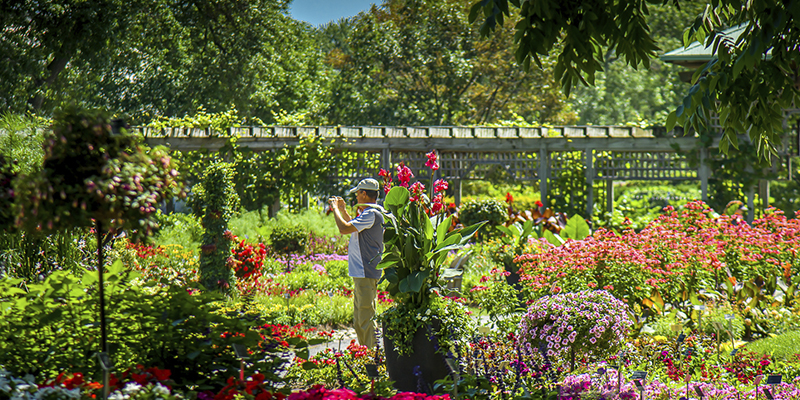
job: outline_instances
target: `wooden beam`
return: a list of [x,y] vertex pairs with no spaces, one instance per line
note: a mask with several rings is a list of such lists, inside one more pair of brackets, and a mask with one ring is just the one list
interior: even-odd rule
[[[552,151],[584,151],[592,149],[598,151],[612,151],[675,152],[676,145],[682,151],[692,151],[701,144],[696,138],[623,138],[609,137],[575,138],[537,138],[515,139],[482,138],[466,139],[432,138],[350,138],[346,143],[338,142],[336,147],[353,151],[380,151],[386,149],[394,151],[429,151],[433,148],[443,152],[452,151],[506,152],[536,152],[541,149]],[[145,138],[147,145],[164,145],[178,151],[191,151],[205,149],[216,151],[227,143],[227,138],[217,137],[186,137],[154,138]],[[243,147],[247,147],[255,151],[268,151],[298,144],[300,139],[280,137],[267,138],[259,137],[239,137],[238,144]]]

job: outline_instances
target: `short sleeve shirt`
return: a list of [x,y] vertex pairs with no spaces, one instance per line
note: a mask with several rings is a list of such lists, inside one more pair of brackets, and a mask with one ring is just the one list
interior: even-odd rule
[[348,252],[348,262],[349,276],[357,278],[366,278],[381,279],[381,272],[376,267],[380,262],[384,247],[383,244],[383,216],[379,210],[371,207],[361,212],[358,216],[349,222],[357,229],[357,232],[352,233],[350,238]]

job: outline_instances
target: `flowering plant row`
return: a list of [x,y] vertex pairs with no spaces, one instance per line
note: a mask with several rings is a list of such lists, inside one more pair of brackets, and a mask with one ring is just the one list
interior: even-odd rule
[[[699,201],[687,204],[680,212],[667,206],[665,213],[640,232],[628,230],[618,234],[601,228],[583,241],[570,241],[566,245],[516,257],[531,298],[553,293],[579,291],[589,289],[604,289],[631,305],[638,305],[660,312],[667,303],[679,307],[701,289],[712,289],[726,294],[730,302],[749,312],[753,307],[744,303],[756,298],[761,307],[774,303],[773,292],[782,292],[782,299],[776,304],[790,306],[800,280],[800,259],[796,256],[800,245],[800,219],[787,219],[779,210],[773,210],[749,226],[736,216],[715,216],[705,204]],[[756,320],[758,315],[748,315]],[[754,330],[766,330],[753,326]]]

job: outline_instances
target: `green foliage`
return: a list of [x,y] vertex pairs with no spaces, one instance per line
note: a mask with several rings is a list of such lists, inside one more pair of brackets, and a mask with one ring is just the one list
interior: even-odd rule
[[586,187],[585,163],[583,157],[583,152],[575,151],[568,152],[552,152],[550,155],[550,162],[563,168],[560,172],[554,172],[548,181],[547,206],[564,213],[568,215],[580,215],[585,218],[592,217],[587,215],[586,198],[587,191],[594,189]]
[[[800,92],[792,72],[800,57],[798,53],[791,50],[799,38],[791,18],[781,18],[776,16],[794,15],[796,10],[792,4],[776,4],[766,1],[755,1],[744,6],[737,0],[724,0],[706,6],[683,36],[683,45],[688,46],[695,40],[713,47],[716,56],[694,74],[693,83],[681,105],[667,117],[667,129],[671,130],[677,123],[702,133],[710,125],[710,113],[718,114],[725,133],[719,148],[724,153],[739,146],[739,135],[748,134],[759,154],[764,157],[780,144],[780,135],[783,131],[781,110],[793,108],[792,103]],[[646,1],[620,2],[597,0],[582,2],[580,7],[567,6],[556,0],[542,2],[497,0],[473,2],[470,12],[470,21],[481,20],[481,34],[486,37],[503,26],[507,17],[517,12],[514,41],[517,45],[516,59],[527,71],[532,61],[541,67],[541,59],[555,50],[559,55],[553,71],[567,97],[575,84],[594,85],[596,74],[604,69],[606,61],[612,54],[634,68],[650,66],[650,59],[656,56],[658,48],[654,35],[658,21],[647,19],[651,6]],[[723,28],[741,25],[743,30],[739,39],[724,37],[720,34]],[[509,3],[521,6],[519,10],[510,8]]]
[[194,209],[196,214],[202,216],[202,224],[205,230],[201,247],[200,268],[200,281],[206,288],[230,290],[234,279],[231,263],[231,242],[233,237],[228,228],[229,219],[238,213],[238,198],[232,184],[232,166],[228,163],[218,162],[213,164],[206,169],[204,179],[195,192]]
[[747,349],[756,353],[770,355],[776,359],[783,359],[788,360],[796,357],[797,349],[800,348],[800,331],[791,331],[780,335],[751,342],[746,345]]
[[14,209],[16,177],[21,174],[29,174],[41,168],[43,155],[42,142],[43,138],[39,129],[43,126],[42,121],[19,115],[5,113],[0,116],[0,227],[5,232],[9,232],[14,225],[16,218],[16,213]]
[[154,238],[154,242],[162,246],[175,245],[179,245],[187,249],[197,249],[201,243],[203,232],[202,224],[198,218],[190,214],[175,213],[165,214],[159,212],[157,216],[159,223],[162,227]]
[[615,185],[614,189],[616,196],[613,211],[610,215],[603,210],[606,204],[595,203],[595,214],[604,216],[593,220],[596,227],[604,227],[611,230],[633,229],[639,231],[644,228],[657,217],[662,214],[662,209],[667,206],[678,208],[683,206],[690,201],[697,199],[701,197],[698,184],[656,184],[648,182],[630,182],[624,185]]
[[[370,393],[384,398],[389,397],[396,391],[386,377],[385,367],[383,363],[377,363],[373,351],[357,344],[353,341],[346,349],[326,349],[310,358],[307,362],[293,364],[288,370],[286,380],[290,384],[296,387],[312,387],[316,385],[322,385],[328,388],[333,388],[341,385],[358,393]],[[375,364],[379,370],[380,377],[374,381],[368,376],[365,365]]]
[[570,123],[574,117],[557,91],[557,85],[552,76],[555,58],[544,59],[545,71],[522,72],[512,61],[513,51],[511,44],[514,29],[499,30],[487,40],[480,40],[478,33],[470,26],[464,3],[456,0],[417,0],[411,1],[389,0],[349,20],[326,26],[321,33],[323,47],[327,52],[327,63],[339,72],[334,82],[327,117],[334,124],[429,125],[454,125],[494,123],[515,118],[530,122]]
[[462,248],[484,223],[480,222],[465,228],[461,228],[448,232],[452,217],[443,218],[441,214],[430,218],[424,209],[425,205],[417,201],[411,201],[410,191],[404,187],[396,186],[387,194],[384,204],[389,213],[385,213],[384,251],[381,262],[377,268],[385,270],[382,280],[388,281],[388,291],[395,300],[408,305],[409,309],[425,310],[430,302],[433,290],[441,287],[439,277],[449,251]]
[[493,229],[507,221],[507,212],[506,207],[502,202],[492,199],[483,199],[481,200],[472,200],[465,203],[459,208],[459,218],[462,223],[467,226],[486,221],[486,224],[483,232],[479,232],[476,236],[477,241],[482,241],[494,236],[498,236],[499,232]]
[[[219,314],[217,304],[222,298],[213,292],[191,293],[183,286],[162,285],[153,281],[140,286],[132,283],[139,273],[124,270],[119,261],[109,269],[106,279],[108,302],[109,338],[112,360],[122,370],[137,364],[157,366],[171,370],[173,380],[182,385],[190,384],[220,386],[228,376],[218,369],[239,367],[229,347],[231,343],[240,343],[252,349],[258,349],[259,335],[250,328],[259,322]],[[99,336],[96,311],[97,297],[97,273],[74,274],[60,271],[52,274],[42,283],[28,283],[25,290],[19,288],[20,280],[0,279],[0,291],[4,294],[0,302],[0,364],[16,374],[32,373],[42,378],[54,376],[64,371],[81,372],[98,380],[96,360],[93,356]],[[264,353],[256,353],[256,364],[268,371],[274,360]],[[241,332],[244,336],[222,335],[226,332]],[[199,364],[211,368],[196,368]]]
[[474,332],[474,324],[472,320],[467,314],[464,306],[446,298],[436,297],[431,299],[424,308],[418,308],[412,303],[408,302],[396,304],[379,315],[379,319],[383,322],[383,335],[392,341],[398,354],[409,355],[412,351],[412,338],[419,329],[428,330],[426,336],[436,336],[439,348],[438,353],[445,354],[458,344],[470,337]]
[[519,296],[519,291],[507,282],[502,272],[497,272],[492,274],[485,283],[486,286],[478,286],[473,289],[473,297],[482,311],[487,313],[495,328],[494,333],[500,336],[504,336],[508,334],[517,332],[522,313],[518,311],[523,311],[526,307],[525,303],[520,301]]
[[[703,331],[709,335],[714,334],[719,336],[723,340],[738,340],[742,338],[745,331],[744,322],[744,318],[737,314],[734,309],[729,306],[723,306],[721,307],[711,307],[703,314],[701,322]],[[717,331],[714,322],[718,323],[723,330]],[[731,320],[727,320],[726,315],[732,315],[735,317]],[[730,329],[732,327],[732,333]]]
[[525,183],[516,183],[500,181],[462,181],[462,203],[472,200],[485,198],[504,199],[507,194],[511,194],[514,200],[513,205],[515,208],[523,210],[532,209],[536,207],[536,202],[541,200],[538,191],[539,187]]
[[123,130],[119,133],[113,132],[107,114],[100,111],[81,110],[69,107],[57,114],[52,131],[45,132],[44,163],[41,170],[21,179],[17,200],[20,211],[19,221],[29,231],[40,229],[46,232],[77,227],[102,226],[107,229],[125,229],[132,235],[144,236],[159,227],[154,217],[158,204],[165,199],[183,194],[175,164],[162,146],[147,150]]
[[294,226],[280,226],[272,230],[270,237],[273,252],[281,254],[302,254],[305,252],[306,240],[308,236],[308,232],[296,225]]
[[[250,211],[272,206],[276,201],[297,198],[310,192],[314,193],[320,191],[325,186],[331,169],[338,165],[340,160],[333,152],[333,141],[325,139],[323,135],[310,134],[301,136],[297,145],[289,146],[273,151],[254,151],[247,147],[239,145],[237,137],[230,137],[217,154],[205,150],[176,153],[184,167],[181,171],[191,185],[202,180],[202,174],[210,165],[223,159],[231,163],[234,173],[232,180],[244,209]],[[198,126],[210,129],[212,135],[224,134],[227,128],[238,126],[237,113],[235,109],[228,112],[164,120],[152,125],[157,128],[168,127]]]
[[582,240],[591,235],[591,230],[589,226],[583,218],[579,215],[573,215],[567,222],[566,226],[561,230],[560,235],[566,238],[574,240]]
[[202,2],[190,5],[174,0],[140,1],[105,0],[89,3],[73,0],[57,0],[45,3],[25,0],[5,7],[0,19],[0,25],[9,28],[3,31],[0,52],[6,56],[0,62],[0,105],[2,109],[23,112],[30,110],[47,114],[66,101],[95,105],[136,115],[145,123],[155,115],[182,116],[203,107],[213,112],[224,110],[233,105],[246,114],[272,124],[281,110],[297,115],[306,115],[305,123],[316,123],[329,86],[331,72],[316,49],[312,27],[289,16],[288,1],[261,0],[257,1],[227,0],[212,3]]
[[[602,58],[602,70],[596,74],[595,84],[590,86],[578,85],[573,89],[570,104],[578,116],[578,124],[607,125],[627,125],[632,123],[643,127],[663,125],[665,118],[680,102],[687,89],[686,83],[682,82],[678,73],[685,68],[653,58],[649,70],[640,70],[628,64],[624,57],[618,57],[616,53],[607,51]],[[701,13],[705,2],[681,2],[679,10],[671,4],[647,4],[649,14],[644,17],[651,28],[650,33],[660,49],[660,53],[681,47],[684,27],[697,15]]]
[[34,281],[43,278],[55,270],[76,271],[84,270],[95,261],[96,239],[86,229],[78,228],[65,230],[48,235],[32,235],[22,231],[16,230],[0,233],[0,275],[7,274],[12,277],[21,278],[25,281]]

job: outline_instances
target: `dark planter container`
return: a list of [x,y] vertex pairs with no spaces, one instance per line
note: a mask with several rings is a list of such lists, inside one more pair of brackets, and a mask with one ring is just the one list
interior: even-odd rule
[[413,352],[407,356],[398,354],[395,349],[394,342],[384,333],[383,340],[386,356],[386,366],[390,381],[394,381],[394,387],[400,392],[415,392],[432,394],[433,385],[435,381],[446,377],[449,373],[449,369],[444,360],[444,355],[437,353],[433,342],[429,339],[428,330],[423,327],[415,332],[412,341]]

